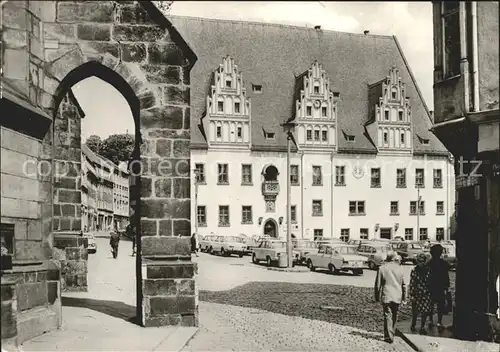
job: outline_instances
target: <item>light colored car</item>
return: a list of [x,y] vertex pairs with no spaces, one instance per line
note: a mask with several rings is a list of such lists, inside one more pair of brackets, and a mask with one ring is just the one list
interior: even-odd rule
[[84,237],[88,239],[88,247],[87,249],[89,254],[94,253],[96,253],[97,249],[97,246],[94,235],[90,233],[84,233],[83,236]]
[[245,254],[251,254],[253,249],[256,245],[256,242],[254,238],[246,235],[244,234],[240,234],[239,237],[241,237],[246,247],[245,250]]
[[359,246],[362,242],[364,240],[358,239],[352,239],[347,242],[348,246],[349,245]]
[[202,252],[211,253],[212,253],[213,245],[218,236],[213,234],[212,234],[202,237],[204,238],[200,240],[200,249]]
[[232,254],[236,254],[243,258],[246,248],[246,246],[242,237],[238,236],[234,236],[220,235],[213,241],[212,246],[212,252],[220,254],[222,256],[231,256]]
[[287,243],[286,241],[276,240],[267,240],[267,239],[260,242],[259,246],[254,248],[252,256],[252,263],[257,264],[261,261],[265,261],[268,266],[271,266],[277,263],[281,257],[285,256],[286,258]]
[[333,273],[338,273],[342,271],[352,271],[354,275],[359,275],[363,274],[363,269],[368,268],[368,263],[366,258],[358,254],[356,245],[340,244],[334,244],[330,245],[323,245],[318,248],[317,252],[313,253],[308,253],[306,256],[307,265],[311,271],[315,271],[317,268],[326,269]]
[[306,255],[311,252],[315,252],[317,251],[317,247],[315,242],[310,240],[301,239],[297,239],[292,242],[293,244],[293,251],[298,254],[298,256],[297,260],[299,264],[302,264],[306,262]]
[[410,262],[416,264],[417,260],[417,256],[421,253],[425,253],[423,248],[421,244],[417,241],[402,241],[394,246],[392,247],[398,254],[401,258],[401,264],[405,264],[406,262]]
[[373,270],[378,268],[385,261],[387,257],[387,253],[392,250],[391,245],[387,242],[385,243],[372,241],[372,243],[364,242],[358,246],[358,254],[362,256],[367,258],[368,262],[368,267]]

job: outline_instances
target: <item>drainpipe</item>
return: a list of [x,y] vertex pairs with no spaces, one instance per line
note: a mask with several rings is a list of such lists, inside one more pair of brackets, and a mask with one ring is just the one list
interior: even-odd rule
[[334,153],[333,152],[330,154],[331,170],[331,180],[330,184],[331,190],[331,200],[330,204],[331,208],[331,219],[330,223],[331,233],[330,239],[334,237],[334,227],[333,229],[334,223],[334,184],[335,184],[334,180],[335,174],[334,176],[335,168],[333,162]]
[[467,43],[466,39],[467,29],[466,22],[467,18],[466,13],[466,2],[460,2],[459,8],[460,44],[460,49],[462,74],[462,78],[464,93],[463,106],[462,108],[464,112],[470,112],[470,80],[469,76],[470,72],[469,67],[469,62],[467,56]]
[[479,111],[479,87],[478,64],[478,31],[477,8],[477,1],[471,2],[472,32],[472,54],[473,56],[472,61],[473,69],[472,67],[473,85],[473,111]]
[[446,205],[446,218],[447,230],[446,232],[447,234],[445,239],[449,240],[451,239],[450,216],[449,212],[450,194],[449,190],[450,178],[451,177],[450,172],[450,157],[448,154],[448,157],[446,161],[446,192],[447,196]]
[[303,240],[304,236],[304,180],[303,173],[304,167],[303,169],[304,161],[304,153],[305,152],[301,151],[301,158],[300,173],[300,177],[301,197],[301,237]]

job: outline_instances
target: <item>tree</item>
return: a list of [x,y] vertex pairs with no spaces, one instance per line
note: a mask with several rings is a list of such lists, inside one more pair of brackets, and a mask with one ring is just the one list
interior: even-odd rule
[[90,135],[92,136],[88,137],[85,143],[87,147],[95,153],[99,154],[101,149],[101,147],[103,142],[99,136],[95,135]]
[[131,157],[134,147],[135,141],[133,135],[127,134],[116,134],[110,136],[102,142],[100,154],[114,163],[118,165],[122,161],[129,161]]
[[153,1],[153,2],[162,13],[166,15],[170,14],[170,10],[172,5],[174,1]]

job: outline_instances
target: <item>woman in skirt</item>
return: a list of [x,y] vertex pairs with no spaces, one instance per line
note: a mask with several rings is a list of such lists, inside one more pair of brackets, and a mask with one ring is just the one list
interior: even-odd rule
[[412,269],[410,281],[410,294],[412,306],[412,318],[411,331],[416,332],[417,315],[421,315],[421,325],[420,334],[426,334],[425,325],[427,318],[431,313],[431,296],[429,288],[429,283],[430,269],[426,264],[427,258],[426,254],[422,253],[417,256],[417,265]]

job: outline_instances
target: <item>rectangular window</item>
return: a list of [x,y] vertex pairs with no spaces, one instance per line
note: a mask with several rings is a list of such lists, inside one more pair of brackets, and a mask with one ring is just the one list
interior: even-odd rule
[[428,232],[427,228],[420,228],[419,240],[423,241],[424,240],[428,240]]
[[261,93],[262,91],[262,85],[258,85],[252,84],[252,88],[253,92],[257,93]]
[[322,107],[322,117],[327,117],[327,107]]
[[253,223],[252,210],[252,206],[242,206],[242,224],[251,224]]
[[306,109],[306,114],[307,116],[311,116],[312,114],[312,108],[311,106],[307,106]]
[[322,200],[313,200],[312,203],[312,216],[321,216],[323,215],[322,206]]
[[444,214],[444,201],[437,201],[436,204],[436,213],[437,215],[441,215]]
[[290,179],[291,185],[299,185],[299,169],[298,165],[290,165]]
[[322,173],[321,166],[313,166],[313,178],[312,185],[318,185],[316,186],[322,185]]
[[444,228],[436,228],[436,241],[439,241],[444,240]]
[[313,236],[314,234],[314,241],[317,241],[322,239],[323,237],[323,229],[314,229]]
[[220,101],[218,103],[218,112],[224,112],[224,102]]
[[424,173],[424,169],[418,168],[417,170],[416,168],[415,181],[415,186],[418,188],[424,188],[425,177]]
[[461,59],[460,36],[460,29],[459,10],[460,6],[459,2],[451,1],[441,2],[442,10],[442,18],[443,44],[444,51],[443,56],[443,60],[444,78],[452,77],[461,74]]
[[405,240],[412,241],[413,239],[413,228],[405,228]]
[[399,121],[403,121],[403,111],[399,111],[398,115],[399,117]]
[[314,94],[319,94],[320,92],[320,87],[316,85],[314,87]]
[[350,237],[350,229],[346,228],[342,229],[341,228],[341,232],[340,239],[345,242],[348,242]]
[[220,205],[219,208],[219,227],[229,227],[230,225],[229,210],[229,206],[225,205]]
[[417,213],[417,202],[415,201],[410,201],[410,215],[416,215]]
[[252,165],[250,164],[242,164],[242,184],[245,185],[251,185],[252,183]]
[[198,163],[196,163],[195,166],[196,179],[197,183],[204,183],[206,182],[205,175],[204,164]]
[[433,187],[436,188],[441,188],[443,187],[442,180],[442,169],[434,169],[433,172]]
[[406,169],[397,169],[397,188],[405,188],[406,186]]
[[198,206],[197,209],[197,216],[198,226],[202,227],[206,227],[207,226],[206,207],[207,206]]
[[327,142],[328,140],[328,133],[329,132],[325,131],[320,132],[322,133],[322,140],[323,142]]
[[398,201],[391,201],[390,204],[390,215],[399,215],[399,212]]
[[393,100],[395,100],[397,96],[397,92],[394,90],[392,90],[391,95]]
[[306,133],[306,137],[307,141],[312,141],[312,130],[308,129]]
[[296,223],[297,221],[297,212],[296,205],[292,205],[291,208],[291,221],[292,223]]
[[420,201],[419,208],[419,214],[421,215],[425,215],[425,201]]
[[360,231],[360,239],[363,240],[367,240],[369,237],[369,229],[367,228],[361,228]]
[[384,117],[387,122],[389,119],[389,112],[390,111],[386,110],[384,112]]
[[228,164],[218,164],[218,184],[229,184],[228,175]]
[[230,80],[226,80],[226,88],[231,88],[232,86],[232,81]]
[[315,141],[320,141],[320,132],[319,130],[315,130],[314,133],[314,137]]
[[383,133],[384,144],[387,144],[388,142],[388,133],[386,132]]
[[216,134],[217,138],[221,138],[222,136],[222,130],[221,126],[217,126],[216,130]]
[[344,186],[345,184],[345,166],[336,166],[335,184],[338,186]]
[[366,215],[365,210],[365,201],[349,201],[349,215]]
[[240,104],[241,103],[237,102],[235,104],[235,113],[240,113]]
[[371,186],[372,188],[376,188],[381,187],[381,173],[380,168],[372,168],[371,171]]
[[237,136],[238,138],[242,138],[242,127],[238,127],[237,130]]
[[403,144],[405,143],[405,134],[403,131],[400,136],[400,143]]

